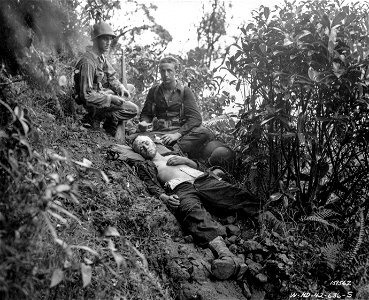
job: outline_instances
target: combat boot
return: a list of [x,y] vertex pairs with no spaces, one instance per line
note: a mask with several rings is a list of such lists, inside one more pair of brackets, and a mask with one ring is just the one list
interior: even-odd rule
[[247,266],[242,259],[238,257],[229,250],[221,236],[218,237],[209,242],[209,247],[217,258],[212,263],[211,267],[212,273],[217,279],[224,280],[228,279],[234,275],[239,281],[243,276],[246,271]]

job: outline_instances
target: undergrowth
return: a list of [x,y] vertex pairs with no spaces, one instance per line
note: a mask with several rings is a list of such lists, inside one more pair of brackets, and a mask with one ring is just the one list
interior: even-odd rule
[[[64,117],[55,112],[56,105],[47,93],[42,93],[21,81],[2,88],[1,92],[0,163],[1,196],[0,211],[0,278],[2,299],[173,299],[176,292],[167,277],[165,267],[169,260],[162,245],[168,237],[163,231],[152,228],[167,227],[170,222],[152,224],[152,216],[160,202],[148,196],[143,185],[132,168],[120,161],[109,161],[105,155],[107,147],[116,142],[101,132],[87,130],[80,125],[78,116],[60,96]],[[261,263],[268,280],[264,287],[267,299],[284,299],[293,293],[310,293],[325,294],[333,292],[365,298],[367,279],[367,257],[368,235],[365,226],[366,213],[363,209],[347,220],[330,208],[317,208],[310,214],[300,218],[296,217],[297,208],[294,199],[295,190],[285,190],[281,183],[280,192],[271,195],[265,207],[273,213],[286,230],[285,236],[274,233],[269,226],[262,226],[261,230],[252,235],[244,236],[243,240],[253,240],[261,244],[260,253],[251,254],[242,249],[240,253]],[[250,161],[248,171],[242,182],[261,197],[265,191],[261,184],[264,170],[257,161]],[[142,211],[138,205],[140,198],[150,202],[150,210]],[[349,284],[334,284],[338,280]],[[242,226],[242,231],[246,232],[249,228]]]
[[[99,132],[89,132],[81,127],[73,115],[63,118],[53,113],[53,104],[48,96],[29,87],[22,81],[2,89],[1,108],[5,110],[6,122],[0,127],[0,175],[1,179],[0,226],[0,295],[2,299],[170,299],[170,289],[162,286],[157,276],[151,272],[145,255],[141,253],[143,247],[135,242],[135,234],[144,240],[148,236],[138,228],[121,226],[129,220],[129,208],[138,195],[147,196],[143,186],[137,183],[133,171],[128,168],[119,168],[119,176],[112,176],[114,166],[105,159],[103,148],[112,141],[105,135]],[[147,241],[145,247],[151,248],[153,252],[161,253]]]

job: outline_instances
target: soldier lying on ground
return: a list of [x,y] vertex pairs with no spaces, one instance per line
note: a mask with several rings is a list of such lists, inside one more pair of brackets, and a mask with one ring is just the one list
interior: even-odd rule
[[138,107],[133,103],[123,98],[124,97],[128,98],[130,93],[116,77],[116,72],[107,59],[106,55],[110,49],[111,42],[115,35],[112,29],[107,23],[102,22],[94,25],[91,37],[93,44],[92,48],[87,51],[77,63],[74,76],[76,95],[76,102],[83,105],[88,112],[84,117],[82,121],[86,125],[96,128],[100,126],[100,122],[105,119],[103,127],[110,134],[114,136],[118,125],[122,121],[130,119],[136,116],[138,112]]
[[[156,144],[148,136],[138,136],[133,142],[133,150],[143,156],[147,160],[138,164],[138,175],[145,182],[150,193],[160,198],[173,212],[183,228],[193,236],[194,242],[201,246],[209,247],[219,257],[212,262],[212,274],[219,279],[227,279],[233,276],[240,278],[244,274],[246,267],[243,261],[228,249],[222,237],[226,234],[224,226],[214,220],[208,211],[215,213],[232,213],[236,211],[241,212],[248,216],[253,218],[258,216],[262,205],[260,200],[246,190],[221,180],[211,172],[203,172],[197,169],[197,163],[189,158],[175,155],[163,156],[157,152]],[[171,191],[168,195],[163,187]]]

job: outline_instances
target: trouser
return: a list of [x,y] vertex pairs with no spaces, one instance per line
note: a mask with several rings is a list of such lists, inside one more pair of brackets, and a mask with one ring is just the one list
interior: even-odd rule
[[[211,130],[205,127],[200,126],[194,128],[189,132],[178,140],[177,143],[182,152],[187,154],[189,158],[204,160],[211,166],[220,166],[224,168],[228,171],[232,169],[234,162],[235,154],[228,146],[221,142],[216,140],[214,135]],[[158,135],[164,134],[169,132],[162,132]]]
[[[200,126],[192,129],[186,134],[181,137],[177,142],[179,147],[182,152],[187,154],[191,158],[198,158],[201,152],[204,147],[210,140],[214,139],[214,134],[208,129],[204,127]],[[160,137],[165,134],[174,133],[178,132],[179,127],[171,126],[165,130],[139,133],[132,135],[132,139],[139,135],[147,135],[151,137],[156,135]],[[172,144],[168,146],[173,146]]]
[[[91,122],[95,121],[99,122],[105,119],[104,125],[104,129],[110,134],[114,135],[118,124],[122,121],[128,120],[136,116],[138,112],[138,106],[131,101],[123,100],[123,105],[119,106],[112,104],[108,107],[103,107],[103,108],[88,104],[84,106],[88,112],[84,119]],[[114,97],[119,97],[117,96],[111,96]]]
[[253,195],[247,191],[229,183],[216,179],[210,174],[205,174],[196,179],[194,183],[185,182],[175,187],[174,192],[180,197],[180,204],[175,213],[177,218],[184,230],[189,232],[194,237],[194,242],[202,246],[206,246],[212,240],[218,236],[225,236],[225,227],[213,219],[209,212],[216,214],[230,214],[237,211],[242,213],[249,217],[255,217],[261,209],[261,202]]
[[177,142],[178,146],[179,146],[183,153],[187,153],[190,158],[198,158],[202,150],[206,144],[210,141],[214,139],[214,135],[208,128],[201,126],[194,128],[189,132],[180,138]]

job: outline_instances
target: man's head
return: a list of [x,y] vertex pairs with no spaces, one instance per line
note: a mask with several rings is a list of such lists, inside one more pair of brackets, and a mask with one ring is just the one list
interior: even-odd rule
[[101,54],[108,52],[111,44],[112,39],[116,37],[110,25],[104,22],[100,22],[95,24],[91,33],[91,39],[93,42],[95,49]]
[[168,56],[160,60],[159,65],[159,71],[161,76],[162,82],[166,85],[171,85],[175,83],[176,79],[176,77],[179,65],[178,60],[173,57]]
[[133,142],[132,146],[133,150],[141,155],[146,159],[153,159],[157,153],[157,149],[155,144],[150,137],[141,135],[138,135]]

